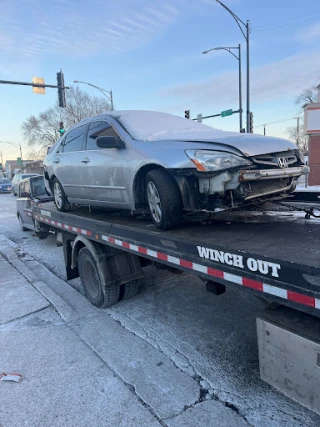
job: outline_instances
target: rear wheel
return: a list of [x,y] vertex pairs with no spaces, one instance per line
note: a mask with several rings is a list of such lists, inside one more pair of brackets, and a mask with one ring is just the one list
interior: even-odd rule
[[120,285],[110,286],[112,287],[107,286],[103,290],[103,281],[100,275],[99,269],[93,256],[87,248],[83,248],[79,251],[78,260],[78,268],[80,277],[87,299],[94,305],[98,307],[107,307],[113,305],[119,300],[120,292]]
[[131,298],[137,294],[139,289],[139,284],[138,280],[133,280],[120,286],[120,292],[119,301]]
[[156,169],[147,173],[146,178],[146,198],[150,211],[153,223],[160,229],[169,229],[178,226],[182,221],[182,204],[180,191],[175,181],[169,173],[161,169]]
[[55,204],[57,208],[60,212],[64,212],[68,210],[70,207],[67,197],[60,182],[59,182],[57,178],[54,178],[53,183],[53,193]]

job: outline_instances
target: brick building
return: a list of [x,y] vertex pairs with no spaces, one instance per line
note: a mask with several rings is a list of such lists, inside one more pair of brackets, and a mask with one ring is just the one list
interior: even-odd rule
[[310,168],[310,172],[308,182],[309,185],[320,185],[320,84],[317,88],[318,92],[318,97],[317,102],[313,103],[306,104],[304,107],[304,120],[305,134],[308,135],[308,165]]

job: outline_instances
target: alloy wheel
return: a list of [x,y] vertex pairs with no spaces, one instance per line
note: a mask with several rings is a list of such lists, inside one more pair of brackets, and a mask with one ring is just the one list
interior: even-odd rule
[[162,218],[162,211],[160,197],[157,188],[154,183],[150,181],[147,185],[147,198],[151,214],[154,219],[157,223],[160,223]]
[[55,202],[57,206],[57,207],[59,210],[62,206],[63,201],[62,190],[59,184],[60,183],[55,182],[54,185],[54,196]]

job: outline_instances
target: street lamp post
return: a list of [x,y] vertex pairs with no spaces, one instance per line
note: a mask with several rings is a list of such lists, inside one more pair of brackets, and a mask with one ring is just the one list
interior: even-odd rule
[[3,162],[3,158],[2,151],[0,151],[1,160],[2,170],[4,167]]
[[[207,50],[201,53],[206,54],[211,51],[216,50],[225,50],[229,52],[231,54],[238,60],[239,64],[239,122],[240,132],[242,132],[243,126],[243,122],[242,115],[243,111],[242,106],[242,87],[241,66],[241,46],[239,43],[238,47],[218,47]],[[237,56],[230,50],[235,50],[233,49],[238,49],[239,55]]]
[[111,111],[115,110],[114,109],[113,101],[113,97],[112,90],[108,91],[102,88],[87,82],[75,80],[74,79],[73,83],[79,83],[86,84],[99,90],[103,95],[107,97],[107,98],[110,102],[111,106]]
[[4,141],[0,141],[0,143],[4,143],[9,144],[15,147],[20,149],[20,155],[22,161],[22,148],[20,143],[17,144],[15,143]]
[[[233,12],[225,5],[219,0],[216,0],[222,7],[228,11],[235,20],[241,31],[246,41],[247,71],[247,97],[246,102],[247,100],[246,113],[246,123],[247,133],[250,133],[250,72],[249,67],[250,69],[249,43],[250,27],[248,19],[246,24]],[[243,29],[240,24],[246,29],[246,32],[243,31]]]

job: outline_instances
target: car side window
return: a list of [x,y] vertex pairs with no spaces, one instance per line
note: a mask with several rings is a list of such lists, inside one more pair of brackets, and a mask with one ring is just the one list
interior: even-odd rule
[[59,153],[63,151],[63,146],[65,139],[66,136],[64,136],[64,137],[59,144],[58,149],[57,147],[56,153]]
[[19,184],[19,193],[20,197],[30,197],[30,182],[28,181],[26,181]]
[[86,146],[86,150],[98,150],[102,149],[97,146],[96,141],[97,137],[102,136],[111,136],[116,138],[116,140],[119,140],[119,137],[117,133],[114,129],[108,122],[104,121],[95,121],[90,124],[87,137]]
[[82,151],[83,150],[83,146],[84,134],[86,129],[86,125],[82,125],[72,130],[67,134],[65,139],[62,144],[63,148],[63,150],[62,148],[63,153],[68,152]]

